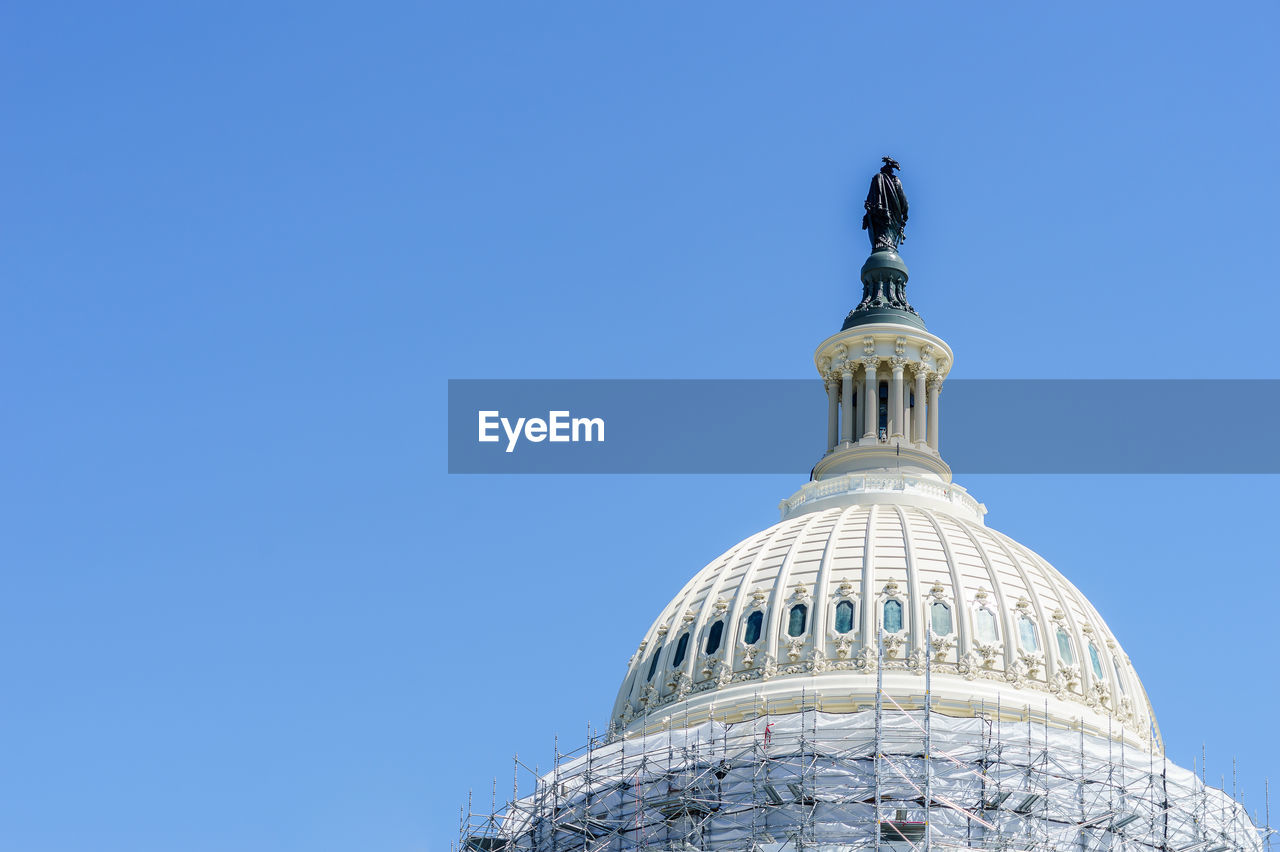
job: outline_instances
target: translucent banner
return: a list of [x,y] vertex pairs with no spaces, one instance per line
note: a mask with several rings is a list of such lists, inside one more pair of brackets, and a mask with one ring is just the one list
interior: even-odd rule
[[[448,407],[449,469],[450,473],[790,473],[806,475],[827,449],[828,402],[822,382],[814,380],[509,380],[450,380]],[[1280,380],[948,380],[939,398],[939,450],[956,473],[1280,473],[1280,449],[1273,437],[1280,417]],[[891,447],[911,440],[887,435],[874,439]]]

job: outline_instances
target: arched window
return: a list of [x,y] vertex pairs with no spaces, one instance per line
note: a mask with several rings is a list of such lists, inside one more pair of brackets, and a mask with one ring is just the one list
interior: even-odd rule
[[724,624],[722,620],[718,620],[712,626],[709,632],[705,648],[705,653],[709,655],[715,653],[721,645]]
[[934,636],[945,636],[950,635],[953,631],[953,625],[950,607],[946,603],[940,602],[934,602],[931,606],[931,625]]
[[1104,680],[1104,676],[1100,660],[1099,654],[1093,643],[1089,643],[1088,648],[1092,670],[1096,678],[1100,681]]
[[854,611],[854,606],[851,601],[845,600],[837,604],[835,612],[835,631],[840,634],[846,634],[852,631],[853,627]]
[[996,618],[991,610],[984,608],[980,608],[975,611],[974,616],[976,634],[979,641],[990,644],[997,642],[999,637]]
[[758,610],[751,613],[747,618],[744,639],[744,643],[748,645],[754,644],[759,640],[762,630],[763,612]]
[[648,681],[652,680],[656,671],[663,647],[661,644],[654,651],[648,671],[646,680]]
[[877,423],[877,435],[887,432],[888,427],[889,391],[889,386],[887,381],[880,381],[878,391],[879,401]]
[[885,632],[894,633],[901,631],[903,628],[903,606],[901,602],[895,599],[890,599],[885,602],[883,609],[883,624]]
[[672,663],[672,667],[677,669],[684,661],[688,646],[689,633],[685,633],[680,638],[678,642]]
[[1035,623],[1029,618],[1024,615],[1019,617],[1018,622],[1018,631],[1020,640],[1024,649],[1031,652],[1039,651],[1038,635]]
[[791,608],[789,616],[788,627],[788,635],[795,637],[801,636],[805,632],[807,617],[807,606],[803,604],[797,604]]
[[1070,638],[1064,629],[1059,627],[1056,635],[1059,654],[1063,662],[1067,665],[1074,665],[1075,663],[1073,647]]
[[1118,687],[1122,695],[1127,694],[1127,692],[1119,664],[1118,658],[1113,657],[1112,661]]

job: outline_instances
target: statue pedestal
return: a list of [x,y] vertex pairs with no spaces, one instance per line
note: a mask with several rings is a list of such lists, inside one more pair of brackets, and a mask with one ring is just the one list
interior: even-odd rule
[[905,295],[905,287],[909,277],[908,267],[895,251],[880,250],[872,253],[863,265],[860,276],[863,286],[862,300],[846,318],[841,330],[855,326],[870,323],[900,323],[924,330],[926,325],[909,303]]

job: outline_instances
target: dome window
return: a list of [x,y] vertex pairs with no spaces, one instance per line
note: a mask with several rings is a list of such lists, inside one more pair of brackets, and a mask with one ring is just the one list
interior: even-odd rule
[[931,623],[932,631],[935,636],[947,636],[953,632],[953,625],[950,607],[944,602],[934,602],[931,606]]
[[684,662],[688,647],[689,634],[685,633],[680,638],[677,644],[675,654],[672,663],[673,669],[678,667]]
[[654,651],[648,671],[646,681],[652,681],[657,668],[662,649],[660,644],[656,650]]
[[724,624],[722,620],[718,620],[712,626],[709,632],[705,648],[705,653],[709,655],[714,653],[719,649],[722,639]]
[[975,613],[974,617],[977,637],[979,641],[990,644],[998,641],[998,630],[995,615],[991,610],[984,608],[978,608]]
[[797,604],[791,608],[788,623],[788,635],[794,637],[802,636],[805,632],[807,619],[807,606],[804,604]]
[[878,391],[879,401],[877,415],[877,434],[881,440],[886,440],[888,432],[889,408],[889,383],[886,381],[880,381]]
[[763,613],[758,610],[749,615],[746,621],[746,626],[744,638],[744,643],[748,645],[754,645],[759,639],[762,631]]
[[895,599],[891,599],[885,602],[883,609],[883,619],[885,632],[892,633],[900,632],[903,628],[903,606],[901,602]]
[[1063,662],[1067,665],[1074,665],[1075,661],[1073,647],[1070,638],[1064,629],[1059,626],[1056,636],[1059,654]]
[[845,600],[837,604],[835,611],[835,631],[839,634],[846,634],[852,631],[853,627],[854,610],[854,606],[851,601]]
[[1035,623],[1029,618],[1025,616],[1020,616],[1018,620],[1018,627],[1019,639],[1024,649],[1030,652],[1035,652],[1039,651],[1039,645],[1038,636]]
[[1093,643],[1089,643],[1088,648],[1092,670],[1096,678],[1100,681],[1104,680],[1104,676],[1098,652]]
[[1118,659],[1113,656],[1112,661],[1117,683],[1119,690],[1122,695],[1127,694],[1127,692],[1121,672]]

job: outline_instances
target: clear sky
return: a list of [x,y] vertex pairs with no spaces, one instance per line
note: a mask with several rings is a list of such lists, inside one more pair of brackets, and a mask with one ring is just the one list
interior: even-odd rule
[[[547,766],[554,732],[573,745],[605,720],[629,656],[659,608],[706,561],[776,519],[776,507],[805,477],[465,477],[446,474],[445,393],[447,378],[810,377],[814,347],[852,307],[866,242],[856,223],[867,179],[885,153],[898,158],[913,210],[905,246],[912,301],[958,354],[953,377],[1276,378],[1277,30],[1275,3],[1156,4],[584,3],[335,4],[331,3],[9,3],[1,25],[0,441],[0,849],[20,851],[445,850],[469,788],[508,787],[511,754]],[[990,507],[989,524],[1041,552],[1098,605],[1144,677],[1173,759],[1188,767],[1206,742],[1211,776],[1230,775],[1234,753],[1248,805],[1262,806],[1263,777],[1276,771],[1277,477],[972,477],[962,482]],[[1276,425],[1251,418],[1248,397],[1186,399],[1186,441],[1275,441]],[[1109,442],[1107,411],[1096,411],[1078,440]]]

